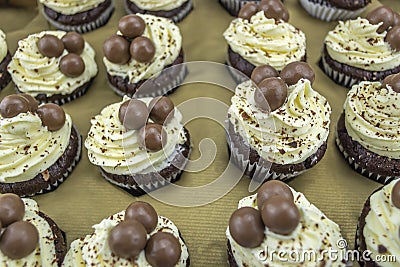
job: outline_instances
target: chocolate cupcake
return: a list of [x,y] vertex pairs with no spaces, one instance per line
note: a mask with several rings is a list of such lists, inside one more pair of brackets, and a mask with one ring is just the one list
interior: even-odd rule
[[175,22],[179,22],[185,18],[189,14],[193,8],[192,0],[124,0],[125,4],[126,12],[129,14],[137,14],[135,13],[147,14],[162,17],[170,18]]
[[49,102],[61,105],[71,101],[81,96],[86,93],[98,71],[95,59],[95,53],[92,47],[84,40],[82,36],[74,32],[52,31],[44,31],[39,33],[30,35],[26,38],[19,41],[18,48],[13,57],[8,67],[8,71],[11,75],[16,87],[17,91],[28,94],[34,97],[41,103],[45,103]]
[[[278,0],[272,0],[270,1],[262,1],[259,5],[253,4],[248,4],[243,7],[239,13],[239,17],[233,20],[226,31],[224,32],[224,36],[228,44],[228,49],[227,64],[238,70],[249,77],[256,66],[269,65],[280,71],[288,64],[292,62],[306,60],[306,39],[304,33],[287,22],[289,18],[289,14],[285,6]],[[234,75],[235,80],[243,81]]]
[[190,266],[190,260],[187,247],[177,227],[172,221],[165,217],[159,216],[151,205],[145,202],[141,202],[137,201],[130,204],[126,210],[115,214],[101,221],[100,223],[93,226],[94,232],[81,239],[76,240],[71,243],[71,247],[66,256],[62,266],[67,267],[104,266],[133,266],[137,267],[152,266],[170,266],[185,267]]
[[0,90],[2,89],[10,82],[11,78],[10,74],[7,71],[7,67],[9,63],[11,60],[11,55],[8,49],[6,41],[6,37],[5,33],[1,30],[0,31]]
[[355,18],[361,14],[371,2],[371,0],[299,0],[303,8],[312,16],[324,21],[345,20]]
[[2,233],[0,240],[0,262],[2,266],[43,266],[56,267],[60,266],[67,251],[66,240],[65,242],[64,234],[53,220],[45,214],[39,211],[37,203],[31,199],[22,199],[14,194],[0,194],[0,214]]
[[181,124],[182,116],[179,110],[175,108],[171,100],[166,97],[131,99],[125,96],[123,101],[106,107],[90,121],[92,125],[85,143],[87,149],[90,162],[99,167],[101,173],[106,180],[120,187],[136,197],[177,181],[182,173],[191,151],[191,146],[189,133]]
[[39,0],[43,5],[42,13],[49,23],[58,29],[66,31],[73,31],[81,33],[85,33],[96,29],[106,24],[110,18],[114,10],[113,0],[82,0],[78,1],[72,0]]
[[[278,181],[268,181],[258,190],[257,194],[243,198],[239,202],[238,209],[231,215],[226,233],[228,241],[228,258],[229,266],[235,267],[242,266],[268,266],[272,267],[289,266],[347,266],[346,249],[338,246],[343,239],[338,225],[332,221],[321,211],[307,200],[302,193],[297,192],[282,182]],[[336,251],[335,257],[330,257],[328,251]],[[314,252],[305,256],[301,253]]]
[[81,151],[81,136],[73,125],[71,118],[62,108],[55,104],[43,104],[39,106],[34,98],[26,94],[6,96],[0,103],[0,193],[12,193],[22,196],[30,196],[49,192],[55,189],[66,179],[80,159]]
[[360,257],[359,262],[360,266],[377,267],[393,267],[398,266],[399,246],[399,225],[400,221],[399,217],[400,211],[400,184],[398,179],[372,193],[365,203],[359,220],[356,237],[356,249],[365,257]]
[[111,87],[118,95],[125,95],[138,97],[149,96],[157,96],[169,93],[179,85],[184,79],[186,75],[186,68],[182,65],[184,58],[182,47],[182,39],[179,28],[169,19],[158,17],[151,15],[135,14],[137,15],[128,15],[120,19],[118,26],[119,30],[116,35],[113,35],[104,42],[103,47],[104,56],[103,61],[106,67],[108,80]]
[[325,39],[321,58],[320,65],[323,70],[335,83],[349,88],[353,85],[362,81],[380,81],[390,74],[398,73],[400,69],[400,22],[399,15],[387,7],[379,7],[372,11],[364,18],[359,17],[353,20],[349,20],[344,22],[340,21],[334,30],[330,31]]
[[311,87],[314,80],[314,73],[308,64],[303,62],[292,62],[281,71],[279,78],[277,71],[269,66],[261,66],[256,68],[252,75],[253,81],[247,81],[240,84],[236,87],[235,93],[231,100],[232,103],[228,111],[227,130],[227,140],[231,153],[231,159],[246,175],[259,182],[263,182],[270,179],[276,179],[285,180],[298,175],[315,166],[322,158],[326,151],[330,120],[331,108],[326,99]]
[[387,77],[382,84],[379,82],[362,82],[358,85],[354,85],[348,93],[344,106],[344,113],[341,115],[337,124],[336,143],[339,149],[354,170],[367,177],[382,184],[386,184],[395,179],[400,177],[400,137],[399,133],[400,123],[400,92],[400,74],[395,74]]

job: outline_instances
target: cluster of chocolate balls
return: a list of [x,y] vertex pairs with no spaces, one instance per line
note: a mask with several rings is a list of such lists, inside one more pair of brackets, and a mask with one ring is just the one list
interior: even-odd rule
[[37,228],[32,223],[22,220],[25,214],[25,205],[21,198],[14,194],[9,193],[0,195],[0,226],[1,230],[0,243],[0,251],[10,259],[17,260],[26,257],[35,250],[39,242],[39,234]]
[[[157,151],[163,148],[167,141],[167,133],[163,128],[163,124],[171,119],[174,114],[174,104],[168,97],[160,96],[151,100],[148,107],[143,101],[136,99],[131,99],[125,102],[120,106],[119,113],[119,119],[127,131],[128,130],[139,130],[138,137],[142,146],[151,151]],[[149,117],[154,123],[148,123]]]
[[277,21],[282,20],[286,22],[289,20],[289,14],[287,9],[280,0],[261,0],[259,4],[252,2],[246,4],[239,10],[238,17],[243,19],[250,20],[250,18],[260,11],[264,11],[265,17],[277,20]]
[[14,94],[5,97],[0,103],[0,115],[4,118],[11,118],[23,113],[31,112],[32,113],[37,113],[41,120],[43,126],[48,128],[49,131],[56,131],[60,129],[64,126],[66,117],[63,109],[59,106],[55,104],[51,103],[44,104],[39,107],[37,100],[30,95],[26,94]]
[[249,248],[254,248],[260,246],[264,239],[265,235],[265,227],[277,234],[284,235],[288,235],[294,231],[300,222],[300,213],[298,208],[294,202],[294,197],[290,188],[283,182],[276,180],[272,180],[263,184],[257,192],[257,203],[258,209],[251,207],[242,207],[235,211],[231,216],[229,222],[229,230],[232,237],[239,245]]
[[178,262],[181,255],[181,246],[179,241],[172,233],[160,231],[151,235],[149,239],[147,237],[156,227],[158,223],[158,216],[154,208],[149,203],[137,201],[129,205],[125,212],[124,220],[114,227],[110,232],[108,238],[108,243],[111,250],[118,257],[129,259],[135,259],[143,249],[144,250],[146,259],[151,266],[158,267],[174,267]]
[[122,36],[115,34],[106,40],[103,45],[103,51],[106,58],[111,62],[117,64],[127,64],[132,58],[141,63],[147,63],[152,60],[156,52],[154,44],[148,37],[141,36],[144,32],[146,27],[146,23],[140,16],[131,14],[123,17],[119,20],[118,28],[122,35]]
[[60,57],[66,49],[69,53],[64,56],[60,59],[59,66],[60,71],[68,77],[74,78],[80,76],[84,72],[85,68],[85,63],[80,55],[84,49],[85,43],[83,37],[79,34],[75,32],[68,32],[60,39],[56,36],[50,34],[46,34],[39,39],[37,43],[38,50],[42,55],[50,58],[55,57]]

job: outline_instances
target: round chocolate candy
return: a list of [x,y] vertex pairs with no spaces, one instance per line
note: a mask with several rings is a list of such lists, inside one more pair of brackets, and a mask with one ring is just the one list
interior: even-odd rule
[[129,47],[130,45],[128,41],[122,37],[117,35],[113,35],[104,42],[103,47],[103,52],[106,58],[111,62],[117,64],[126,64],[130,59]]
[[314,82],[315,78],[315,74],[311,67],[306,63],[304,62],[291,62],[283,68],[280,74],[280,76],[286,83],[288,86],[295,84],[301,79],[303,78],[309,80],[311,84]]
[[61,58],[60,63],[59,62],[60,71],[68,77],[72,77],[72,78],[80,76],[84,71],[85,69],[85,64],[82,58],[78,55],[73,53],[70,53]]
[[11,259],[16,260],[23,258],[27,256],[35,250],[38,245],[39,241],[39,235],[38,231],[34,225],[29,222],[25,221],[18,221],[13,223],[6,228],[1,236],[0,241],[0,249],[2,253]]
[[20,220],[24,217],[25,211],[25,207],[24,203],[21,198],[17,195],[12,193],[8,193],[0,195],[0,220],[2,224],[3,228],[15,222]]
[[251,207],[243,207],[236,210],[231,216],[229,222],[229,230],[231,235],[236,242],[243,247],[252,248],[256,247],[260,245],[264,239],[264,230],[265,228],[262,221],[261,215],[259,211]]
[[259,10],[258,7],[259,6],[255,3],[248,2],[250,3],[246,3],[240,10],[238,14],[238,17],[243,19],[250,20],[252,16],[256,14]]
[[257,196],[257,201],[258,209],[261,210],[262,206],[263,203],[272,197],[276,196],[280,196],[286,198],[291,201],[295,200],[294,199],[293,194],[291,190],[284,182],[277,180],[270,180],[265,183],[258,189]]
[[147,240],[147,233],[145,227],[139,222],[135,220],[130,220],[126,221],[121,222],[111,230],[108,239],[108,243],[111,250],[114,254],[118,256],[123,258],[130,259],[135,257],[145,248]]
[[147,107],[145,103],[137,99],[132,99],[125,102],[120,106],[119,113],[119,119],[121,123],[122,123],[126,130],[137,130],[143,127],[146,123],[149,117],[149,113]]
[[131,15],[127,15],[123,17],[119,20],[118,28],[119,30],[123,35],[124,36],[128,38],[135,38],[143,34],[146,26],[145,22],[140,16],[132,14]]
[[47,34],[44,35],[44,36],[40,38],[37,44],[39,52],[44,56],[49,57],[58,57],[62,54],[64,49],[64,45],[62,41],[57,37],[53,35]]
[[81,54],[84,48],[85,44],[85,42],[82,36],[82,35],[79,34],[75,32],[67,32],[61,39],[61,40],[63,43],[65,48],[68,52],[78,54],[78,55]]
[[38,103],[36,99],[30,95],[25,93],[21,94],[20,95],[20,96],[26,99],[29,105],[29,111],[34,112],[36,112],[38,108]]
[[399,13],[393,11],[394,18],[393,19],[393,26],[400,26],[400,17]]
[[382,22],[382,24],[377,30],[378,33],[382,33],[394,24],[394,13],[389,7],[381,6],[368,13],[366,19],[372,24],[378,24]]
[[150,123],[145,126],[141,128],[138,135],[139,141],[140,142],[142,146],[151,151],[158,151],[162,149],[165,145],[167,141],[167,134],[163,128],[162,125],[151,123]]
[[386,38],[385,36],[385,41],[389,43],[390,47],[395,51],[397,52],[400,51],[400,25],[399,25],[391,28],[387,33]]
[[256,105],[262,110],[266,112],[275,110],[282,106],[286,99],[287,95],[288,88],[286,84],[281,78],[272,77],[263,80],[258,86],[255,91],[254,98]]
[[141,36],[136,38],[131,42],[130,49],[130,51],[131,57],[137,61],[142,63],[146,63],[150,62],[153,58],[155,54],[155,47],[153,43],[150,39],[146,37]]
[[160,97],[153,98],[149,104],[150,116],[150,117],[155,123],[162,124],[173,117],[174,113],[174,105],[170,98],[164,96],[160,96]]
[[289,13],[287,9],[280,0],[262,0],[259,5],[259,9],[264,11],[265,16],[268,18],[272,18],[276,20],[282,20],[286,22],[289,20]]
[[59,106],[55,104],[51,103],[41,105],[38,109],[37,112],[42,121],[42,125],[48,128],[49,131],[56,131],[60,129],[64,126],[66,118],[66,116],[64,110]]
[[15,95],[10,95],[5,97],[0,103],[0,113],[3,118],[11,118],[16,116],[21,113],[25,113],[25,112],[29,111],[30,104],[29,104],[28,100],[20,95],[16,95],[14,94]]
[[125,212],[125,220],[136,220],[143,224],[147,232],[148,233],[152,232],[155,228],[157,226],[158,220],[158,216],[155,210],[150,204],[145,202],[137,201],[138,202],[134,202],[129,205]]
[[260,65],[262,66],[257,66],[253,71],[251,75],[251,79],[254,83],[258,84],[262,81],[267,78],[274,77],[278,77],[279,75],[275,68],[271,67],[273,66],[265,65]]
[[396,182],[392,189],[391,195],[391,199],[394,206],[400,209],[400,181]]
[[261,211],[262,220],[267,227],[273,232],[283,235],[287,235],[291,233],[298,225],[300,221],[300,215],[299,211],[297,207],[292,200],[282,196],[276,196],[272,197],[263,203]]
[[385,78],[382,83],[382,87],[386,88],[388,84],[395,92],[396,92],[400,93],[400,75],[398,72],[397,74],[393,74],[386,77]]
[[158,232],[150,237],[145,250],[145,255],[146,259],[151,266],[156,267],[171,267],[175,266],[178,262],[180,258],[181,254],[181,246],[179,241],[173,234],[166,232]]

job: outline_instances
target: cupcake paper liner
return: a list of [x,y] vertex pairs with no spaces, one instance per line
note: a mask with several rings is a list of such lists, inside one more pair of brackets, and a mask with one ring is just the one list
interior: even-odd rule
[[233,67],[229,59],[229,56],[227,56],[226,60],[226,64],[229,66],[228,69],[229,72],[233,78],[236,83],[239,84],[245,82],[245,81],[251,79],[245,75],[246,74],[240,72],[240,71]]
[[339,72],[331,68],[327,62],[326,61],[323,55],[322,56],[320,62],[324,72],[336,83],[340,85],[345,87],[350,88],[355,84],[360,82],[360,80]]
[[305,10],[312,16],[321,20],[326,21],[345,20],[355,18],[359,16],[366,8],[366,7],[361,8],[356,10],[348,10],[334,7],[322,1],[318,2],[313,2],[309,0],[300,0],[300,3]]
[[236,16],[237,16],[240,10],[245,4],[250,3],[257,3],[257,4],[261,1],[256,1],[238,0],[220,0],[220,3],[228,10],[231,15]]

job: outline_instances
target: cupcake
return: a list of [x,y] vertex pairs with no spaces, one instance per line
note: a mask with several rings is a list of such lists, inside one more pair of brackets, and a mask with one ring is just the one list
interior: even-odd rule
[[400,20],[399,15],[387,7],[379,7],[372,11],[364,18],[359,17],[356,19],[345,21],[340,21],[334,30],[330,31],[325,39],[321,58],[320,65],[323,70],[335,83],[349,88],[353,85],[362,81],[380,81],[390,74],[398,73],[400,69]]
[[59,106],[53,103],[38,105],[34,98],[26,94],[6,96],[0,103],[0,193],[12,193],[22,196],[30,196],[45,193],[54,190],[66,179],[80,159],[81,151],[81,138],[77,130],[72,123],[71,117]]
[[16,195],[7,193],[0,195],[0,214],[2,233],[0,240],[0,261],[2,266],[40,266],[57,267],[61,265],[67,250],[64,234],[53,220],[45,214],[39,211],[37,203],[31,199],[22,199]]
[[7,67],[9,63],[11,60],[11,55],[8,49],[6,41],[6,37],[5,33],[1,30],[0,31],[0,90],[2,89],[10,82],[11,78],[10,74],[7,71]]
[[371,3],[371,0],[299,0],[303,8],[312,16],[324,21],[345,20],[355,18],[359,15],[366,9],[367,5]]
[[114,11],[114,7],[113,0],[82,0],[78,1],[74,0],[39,0],[43,5],[42,13],[49,23],[58,29],[66,31],[73,31],[81,33],[85,33],[96,29],[106,24]]
[[155,267],[160,266],[170,266],[185,267],[190,266],[190,260],[187,247],[177,227],[172,221],[165,217],[159,216],[151,205],[145,202],[136,201],[129,205],[127,209],[102,220],[100,223],[93,226],[95,232],[80,239],[73,241],[63,263],[62,267],[107,266],[133,266],[138,267],[151,266]]
[[144,14],[148,14],[156,16],[170,18],[175,22],[179,22],[185,18],[190,12],[193,8],[192,0],[130,0],[125,0],[125,6],[127,14],[134,14],[139,13]]
[[134,15],[128,15],[121,18],[118,25],[119,31],[106,40],[103,45],[104,58],[103,59],[107,72],[108,81],[112,89],[119,95],[124,95],[140,97],[145,96],[157,96],[169,93],[183,81],[186,75],[186,68],[180,64],[184,62],[184,57],[182,47],[182,39],[179,28],[170,20],[165,18],[149,15],[138,14]]
[[92,47],[84,40],[82,36],[74,32],[52,31],[44,31],[39,33],[30,35],[26,38],[19,41],[17,50],[14,55],[8,67],[8,71],[11,75],[12,79],[16,86],[17,91],[28,94],[36,98],[40,103],[49,102],[55,103],[60,105],[71,101],[81,96],[86,93],[98,71],[95,59],[95,53]]
[[[297,192],[282,182],[278,181],[268,181],[258,190],[257,194],[243,198],[239,202],[238,209],[231,215],[226,233],[228,241],[228,258],[229,266],[235,267],[240,266],[268,266],[272,267],[291,266],[341,266],[345,267],[347,262],[346,257],[346,249],[339,245],[345,241],[341,235],[339,227],[336,223],[327,218],[325,214],[307,200],[302,193]],[[332,250],[334,254],[328,253]],[[336,255],[331,257],[328,255]]]
[[259,182],[271,179],[285,180],[298,175],[315,166],[322,158],[326,151],[330,120],[331,108],[326,99],[311,87],[314,80],[314,73],[308,64],[303,62],[292,62],[281,71],[279,78],[276,70],[269,66],[259,66],[253,72],[251,81],[245,81],[237,86],[228,111],[227,128],[227,137],[228,145],[231,151],[231,160],[249,177]]
[[360,84],[354,85],[348,93],[347,98],[344,104],[344,111],[337,124],[336,143],[339,149],[352,168],[361,174],[373,180],[383,184],[387,184],[393,180],[400,177],[400,134],[399,130],[400,126],[400,74],[387,76],[383,82],[361,82]]
[[400,192],[400,184],[398,179],[393,181],[371,194],[364,205],[359,221],[356,237],[356,250],[358,250],[360,255],[366,255],[359,259],[360,266],[385,267],[393,267],[398,266],[399,248],[399,236]]
[[191,150],[190,137],[188,132],[181,123],[182,115],[169,98],[165,97],[132,99],[124,97],[123,101],[107,106],[100,113],[91,120],[92,125],[85,143],[88,152],[88,156],[91,163],[98,166],[102,175],[107,181],[120,187],[135,196],[144,194],[178,180],[186,164]]
[[239,11],[239,17],[233,20],[226,31],[223,33],[228,45],[227,65],[231,66],[249,77],[256,66],[269,65],[280,71],[288,64],[292,62],[306,60],[306,39],[304,33],[287,22],[289,17],[286,7],[278,0],[271,0],[267,1],[262,1],[259,5],[252,3],[246,5]]

